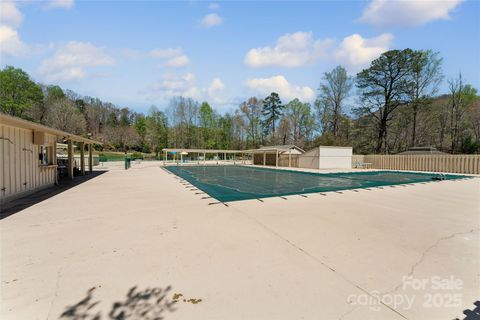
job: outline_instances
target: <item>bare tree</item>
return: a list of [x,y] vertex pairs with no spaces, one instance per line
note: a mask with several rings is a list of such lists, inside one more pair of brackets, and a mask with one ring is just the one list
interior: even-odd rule
[[320,90],[319,96],[317,101],[317,105],[320,109],[319,113],[322,115],[323,125],[328,127],[323,129],[325,131],[331,131],[334,137],[337,137],[340,119],[343,112],[344,102],[349,95],[353,85],[353,79],[347,75],[346,69],[341,66],[338,66],[330,72],[324,72],[323,81],[320,85],[319,92]]
[[48,125],[60,130],[61,130],[75,134],[82,135],[86,133],[86,122],[84,117],[81,113],[75,106],[74,102],[73,102],[67,98],[62,98],[54,101],[49,107],[45,116],[45,121]]
[[169,134],[168,121],[167,116],[155,106],[151,106],[151,107],[146,118],[146,134],[145,139],[151,150],[155,151],[158,155],[162,148],[168,147],[169,138]]
[[250,97],[247,101],[240,104],[239,109],[241,113],[245,119],[243,123],[244,123],[246,128],[247,134],[247,146],[258,147],[260,143],[262,130],[261,127],[261,121],[263,102],[262,100],[255,97]]
[[140,138],[138,134],[132,126],[111,126],[106,126],[102,135],[102,139],[112,147],[118,150],[125,151],[131,150],[135,146],[140,142]]
[[313,130],[314,120],[311,111],[311,107],[309,103],[303,103],[296,98],[288,103],[286,107],[285,119],[288,121],[292,139],[293,143],[299,145],[303,146],[305,141],[309,134]]
[[456,152],[460,143],[461,133],[461,125],[464,120],[464,116],[467,109],[474,101],[476,98],[476,90],[472,86],[463,84],[462,76],[460,73],[457,79],[452,79],[448,82],[449,84],[450,98],[449,104],[450,108],[450,128],[451,148],[451,152],[454,153]]
[[409,91],[410,101],[412,108],[412,132],[411,145],[415,146],[417,142],[417,120],[419,109],[427,105],[431,102],[432,97],[436,94],[443,77],[441,69],[442,58],[438,57],[439,53],[430,50],[424,51],[414,51],[412,56],[411,75],[411,87]]
[[476,141],[480,144],[480,98],[479,100],[477,96],[477,99],[475,99],[475,102],[471,104],[467,111],[468,115],[468,119],[470,120],[470,124],[473,132],[473,135]]
[[198,102],[190,98],[180,97],[175,97],[170,100],[170,105],[168,109],[168,115],[173,126],[174,139],[173,140],[176,147],[181,147],[188,148],[197,144],[200,137],[196,135],[196,127],[198,126],[199,118],[199,106]]

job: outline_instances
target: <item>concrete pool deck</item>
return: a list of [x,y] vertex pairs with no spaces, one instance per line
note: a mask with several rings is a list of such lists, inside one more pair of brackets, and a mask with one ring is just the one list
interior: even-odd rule
[[[173,286],[167,297],[172,300],[175,293],[183,295],[174,306],[175,311],[161,313],[167,319],[464,319],[463,311],[475,308],[474,304],[480,297],[480,179],[435,182],[402,187],[320,194],[258,200],[250,200],[211,205],[215,200],[185,186],[173,175],[152,163],[135,165],[129,171],[119,170],[112,164],[108,172],[6,218],[0,221],[1,243],[1,319],[58,319],[68,306],[74,306],[77,313],[91,301],[91,309],[84,308],[83,312],[102,315],[102,319],[107,319],[114,303],[124,299],[129,289],[136,286],[140,289]],[[74,319],[72,308],[61,319]],[[91,300],[85,299],[90,288],[94,288]],[[380,296],[385,304],[378,303]]]

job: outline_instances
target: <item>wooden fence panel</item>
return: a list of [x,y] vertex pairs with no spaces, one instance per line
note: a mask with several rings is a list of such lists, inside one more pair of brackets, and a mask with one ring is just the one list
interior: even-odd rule
[[419,171],[440,172],[475,174],[480,174],[480,155],[474,155],[354,155],[352,158],[352,165],[354,166],[358,163],[371,163],[370,167],[374,169],[405,170]]

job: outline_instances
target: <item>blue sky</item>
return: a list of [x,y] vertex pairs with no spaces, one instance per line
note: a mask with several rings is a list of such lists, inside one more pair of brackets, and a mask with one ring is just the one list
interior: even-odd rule
[[[465,80],[480,89],[480,2],[455,0],[403,1],[374,0],[368,1],[283,1],[215,2],[193,1],[184,2],[146,1],[81,1],[67,0],[14,2],[1,0],[0,31],[1,65],[13,65],[27,71],[36,81],[48,84],[57,84],[83,95],[89,95],[143,112],[153,104],[164,108],[172,96],[183,95],[210,102],[216,108],[223,111],[231,110],[240,102],[252,95],[263,97],[271,91],[277,91],[285,102],[295,97],[308,101],[313,101],[323,73],[341,63],[352,75],[365,67],[384,50],[408,48],[439,51],[444,60],[443,67],[446,79],[452,78],[461,71]],[[448,83],[444,80],[440,92],[446,92]]]

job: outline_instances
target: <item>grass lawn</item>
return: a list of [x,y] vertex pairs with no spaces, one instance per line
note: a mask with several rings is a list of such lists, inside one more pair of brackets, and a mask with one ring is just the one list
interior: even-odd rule
[[[98,154],[101,162],[114,161],[123,161],[125,158],[125,153],[123,152],[105,151],[98,152]],[[157,156],[153,153],[128,152],[127,151],[127,156],[131,158],[132,160],[137,159],[153,158],[154,160]]]

